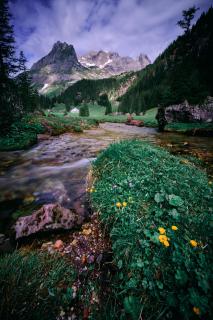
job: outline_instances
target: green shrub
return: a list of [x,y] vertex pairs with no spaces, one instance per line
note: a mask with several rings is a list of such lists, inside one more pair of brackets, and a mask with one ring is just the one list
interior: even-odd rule
[[74,272],[69,263],[67,263],[60,257],[39,253],[31,253],[25,256],[17,251],[9,255],[0,258],[0,318],[7,320],[13,319],[20,320],[26,319],[30,320],[34,320],[40,319],[44,320],[55,319],[60,312],[60,307],[64,308],[69,307],[73,304],[72,291],[71,287],[75,278]]
[[79,112],[79,116],[84,117],[89,117],[89,109],[88,105],[85,104],[81,106]]
[[31,146],[37,142],[37,135],[34,133],[30,131],[28,132],[19,132],[18,134],[14,132],[11,133],[4,137],[0,137],[0,150],[4,151],[17,150],[25,149]]
[[74,126],[73,130],[75,131],[73,132],[79,133],[83,132],[83,128],[82,130],[81,126],[77,125],[75,126]]
[[212,228],[210,223],[211,213],[211,189],[206,174],[198,169],[192,163],[182,164],[180,158],[171,155],[165,150],[137,141],[126,141],[112,145],[99,156],[93,166],[96,192],[91,194],[92,203],[95,209],[99,211],[102,220],[109,230],[116,264],[119,271],[112,277],[110,306],[114,302],[114,308],[117,312],[114,318],[125,319],[138,319],[141,313],[143,319],[195,319],[197,312],[205,319],[211,319],[211,294],[210,283],[212,279],[212,259],[211,240]]

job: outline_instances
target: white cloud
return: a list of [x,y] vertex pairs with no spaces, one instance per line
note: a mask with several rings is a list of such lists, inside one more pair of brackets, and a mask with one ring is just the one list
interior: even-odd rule
[[53,45],[58,40],[73,44],[78,54],[83,54],[91,50],[97,50],[101,49],[111,51],[115,51],[123,55],[137,56],[142,52],[147,54],[153,61],[165,48],[182,31],[177,27],[176,22],[181,16],[181,11],[193,5],[199,6],[202,9],[207,9],[210,5],[210,1],[196,0],[123,0],[50,0],[45,3],[45,0],[34,1],[22,0],[12,0],[11,7],[14,18],[15,29],[18,47],[19,49],[24,51],[29,60],[29,65],[36,61],[49,52]]

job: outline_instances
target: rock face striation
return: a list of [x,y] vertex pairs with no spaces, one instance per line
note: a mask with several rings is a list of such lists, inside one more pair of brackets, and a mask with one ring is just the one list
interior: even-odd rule
[[30,72],[33,82],[38,88],[41,94],[50,92],[53,88],[59,92],[64,89],[73,84],[77,81],[83,79],[100,79],[118,75],[124,72],[135,71],[140,70],[150,63],[149,59],[146,55],[142,54],[136,59],[128,57],[122,57],[116,52],[93,51],[85,55],[78,58],[74,48],[72,45],[58,41],[53,46],[51,51],[32,66]]
[[15,231],[16,240],[17,239],[28,236],[39,232],[43,232],[52,230],[63,229],[69,229],[73,228],[77,224],[79,224],[83,221],[77,221],[79,220],[76,214],[69,210],[56,203],[57,204],[51,204],[43,205],[42,208],[32,214],[32,215],[21,217],[17,220],[13,228]]
[[199,105],[192,106],[186,101],[185,100],[182,104],[176,105],[172,105],[168,107],[165,108],[165,119],[167,123],[180,122],[205,122],[209,123],[213,122],[213,97],[207,97],[203,104]]

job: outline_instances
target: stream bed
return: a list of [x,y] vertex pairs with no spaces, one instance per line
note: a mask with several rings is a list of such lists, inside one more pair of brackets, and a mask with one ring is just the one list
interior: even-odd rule
[[80,215],[84,215],[87,210],[86,189],[86,179],[92,162],[101,150],[105,149],[110,143],[124,139],[130,139],[135,138],[150,142],[164,147],[174,154],[182,154],[182,156],[192,156],[197,158],[205,163],[209,175],[212,174],[213,141],[207,137],[193,137],[175,133],[158,133],[156,129],[152,128],[128,126],[124,124],[110,123],[105,123],[91,130],[87,130],[80,134],[74,134],[68,133],[41,141],[29,150],[25,151],[0,152],[0,233],[7,233],[12,223],[20,216],[24,214],[28,215],[44,204],[53,203],[59,203],[64,207],[73,210]]

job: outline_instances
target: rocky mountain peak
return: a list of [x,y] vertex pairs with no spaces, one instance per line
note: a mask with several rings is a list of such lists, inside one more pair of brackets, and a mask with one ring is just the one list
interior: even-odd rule
[[81,64],[88,68],[95,67],[96,67],[109,72],[111,74],[110,75],[122,73],[122,72],[135,71],[142,69],[151,62],[150,61],[149,59],[146,55],[142,54],[137,58],[139,59],[134,59],[130,57],[124,57],[120,56],[117,52],[110,52],[101,50],[99,51],[92,51],[78,58]]
[[138,56],[138,61],[139,61],[143,69],[146,65],[147,65],[151,63],[151,61],[147,55],[142,53]]
[[51,69],[55,69],[63,71],[69,71],[73,68],[76,67],[80,67],[75,50],[73,46],[74,45],[69,45],[65,42],[63,43],[59,41],[57,41],[53,46],[50,52],[44,57],[37,62],[32,66],[31,70],[39,70],[46,67],[51,66]]

